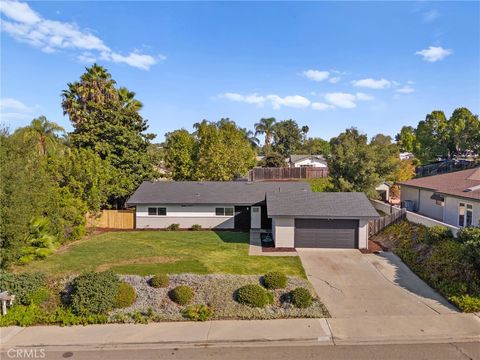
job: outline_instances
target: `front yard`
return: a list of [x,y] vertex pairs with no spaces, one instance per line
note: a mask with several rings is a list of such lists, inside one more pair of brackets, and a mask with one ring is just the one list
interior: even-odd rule
[[110,269],[119,274],[140,275],[149,275],[162,272],[173,274],[183,273],[204,274],[229,274],[248,275],[261,274],[271,271],[279,271],[291,276],[305,277],[304,270],[298,257],[280,257],[248,256],[249,240],[249,233],[222,231],[129,231],[127,232],[109,232],[98,234],[69,245],[44,260],[31,263],[17,270],[40,271],[53,275],[64,275],[75,274],[87,271],[102,271]]

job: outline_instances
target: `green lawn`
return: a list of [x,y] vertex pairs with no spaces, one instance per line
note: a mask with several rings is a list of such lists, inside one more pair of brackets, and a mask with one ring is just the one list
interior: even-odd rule
[[62,275],[81,272],[89,270],[104,270],[111,269],[120,274],[130,274],[147,275],[159,272],[208,274],[210,273],[245,274],[262,274],[269,271],[279,270],[289,275],[305,277],[304,270],[298,257],[261,257],[248,255],[248,234],[244,233],[224,231],[220,232],[210,231],[135,231],[131,232],[111,232],[95,235],[75,243],[43,260],[28,264],[21,270],[36,271],[42,271],[54,275]]

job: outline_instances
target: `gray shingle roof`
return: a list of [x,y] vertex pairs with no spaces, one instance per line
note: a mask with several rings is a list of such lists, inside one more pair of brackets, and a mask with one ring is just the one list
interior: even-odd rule
[[321,192],[317,193],[311,192],[295,191],[297,192],[279,193],[267,193],[267,211],[269,216],[283,215],[288,216],[313,216],[324,217],[369,218],[374,218],[379,216],[364,193],[356,192]]
[[126,205],[147,204],[226,204],[249,205],[255,204],[264,201],[266,192],[285,191],[296,191],[305,190],[310,192],[310,185],[305,182],[255,182],[253,183],[241,181],[235,182],[200,182],[180,181],[176,182],[170,181],[159,181],[157,182],[143,182],[135,192],[128,200]]

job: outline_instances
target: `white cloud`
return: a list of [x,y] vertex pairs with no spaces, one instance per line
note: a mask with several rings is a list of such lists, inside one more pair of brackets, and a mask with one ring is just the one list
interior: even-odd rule
[[255,104],[259,106],[263,106],[267,99],[266,98],[262,96],[258,96],[257,94],[243,95],[236,93],[225,93],[219,95],[220,98],[224,98],[230,100],[230,101],[243,102],[251,104]]
[[[116,63],[123,63],[133,67],[148,70],[151,66],[156,64],[160,60],[165,60],[162,56],[155,57],[150,55],[142,54],[138,51],[134,51],[124,55],[114,51],[109,47],[97,36],[73,23],[69,23],[45,19],[30,8],[28,4],[11,0],[3,0],[0,4],[0,12],[5,16],[1,20],[1,30],[7,33],[18,41],[26,43],[47,53],[52,53],[60,50],[81,51],[82,53],[76,57],[81,61],[91,60],[98,57],[104,60]],[[88,51],[89,55],[85,55]]]
[[412,86],[408,85],[404,86],[395,90],[398,93],[405,94],[409,94],[415,92],[415,90]]
[[362,101],[369,101],[374,100],[374,96],[364,93],[358,92],[356,94],[356,99]]
[[32,117],[33,109],[26,105],[22,102],[16,99],[10,98],[0,98],[0,120],[3,121],[16,120],[31,119]]
[[383,78],[378,80],[370,78],[366,78],[364,79],[356,80],[352,81],[352,85],[355,87],[362,87],[374,89],[383,89],[392,86],[392,81]]
[[325,94],[325,101],[335,107],[342,108],[346,108],[348,109],[357,107],[357,101],[370,101],[374,99],[374,97],[368,94],[359,92],[355,94],[338,92],[333,93],[329,93]]
[[302,96],[298,95],[289,96],[281,97],[277,95],[267,95],[266,99],[270,100],[274,109],[278,109],[282,106],[298,108],[304,108],[310,106],[310,100]]
[[302,73],[303,76],[311,80],[319,82],[323,81],[328,79],[330,75],[330,72],[328,71],[312,70],[307,70]]
[[333,84],[337,83],[342,79],[339,77],[330,77],[328,81]]
[[427,22],[431,22],[438,18],[440,15],[438,11],[434,9],[429,11],[428,11],[423,14],[424,21]]
[[312,109],[321,111],[329,109],[333,109],[334,107],[335,106],[326,103],[320,102],[313,102],[311,105]]
[[352,94],[346,93],[337,92],[335,93],[327,93],[325,96],[325,100],[331,104],[337,107],[344,108],[355,108],[356,106],[355,99],[356,101],[356,96]]
[[20,101],[12,98],[3,98],[1,99],[0,100],[0,110],[5,110],[5,109],[23,112],[32,112],[32,109],[30,108]]
[[96,62],[96,57],[93,53],[89,52],[85,52],[77,56],[77,58],[80,62],[88,64],[91,64]]
[[445,49],[441,46],[437,47],[433,46],[429,46],[428,49],[425,49],[415,52],[416,55],[418,55],[422,56],[424,61],[430,62],[434,62],[439,61],[452,54],[453,50],[449,49]]

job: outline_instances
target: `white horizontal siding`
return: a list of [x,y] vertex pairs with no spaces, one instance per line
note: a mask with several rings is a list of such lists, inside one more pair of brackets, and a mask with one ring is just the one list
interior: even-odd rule
[[[148,207],[165,207],[167,210],[167,216],[156,216],[161,218],[168,217],[215,217],[219,218],[220,216],[215,215],[215,208],[220,207],[229,207],[234,208],[234,205],[195,205],[191,206],[171,205],[151,204],[153,205],[138,205],[136,213],[138,217],[156,217],[154,216],[148,215]],[[225,216],[229,218],[233,216]]]

